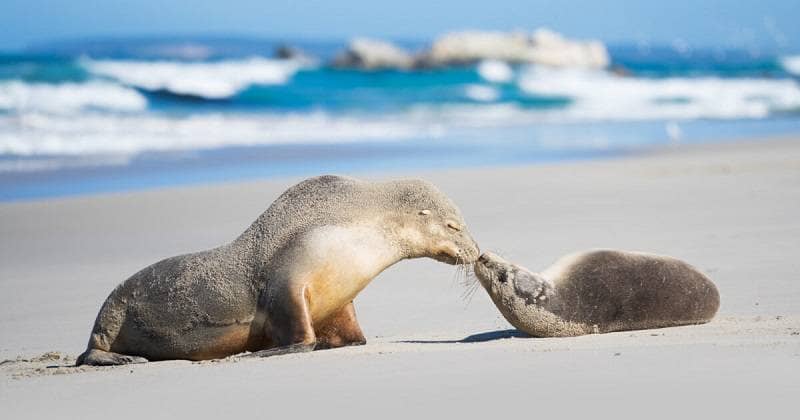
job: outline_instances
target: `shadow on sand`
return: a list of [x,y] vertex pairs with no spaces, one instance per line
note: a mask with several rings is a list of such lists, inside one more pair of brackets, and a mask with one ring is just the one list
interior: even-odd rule
[[532,337],[525,333],[515,329],[509,329],[505,330],[500,330],[481,333],[471,335],[459,340],[408,340],[398,341],[395,343],[434,344],[459,343],[477,343],[512,338],[528,338]]

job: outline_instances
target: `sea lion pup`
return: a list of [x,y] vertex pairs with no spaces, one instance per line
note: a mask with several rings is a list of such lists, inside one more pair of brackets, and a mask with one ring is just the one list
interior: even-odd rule
[[403,259],[428,257],[450,264],[472,263],[479,253],[458,208],[432,184],[417,179],[378,183],[337,176],[322,176],[306,180],[288,189],[240,236],[231,243],[211,250],[165,259],[139,271],[116,288],[101,307],[89,340],[88,349],[77,359],[77,365],[111,365],[171,359],[201,360],[219,358],[247,351],[264,356],[366,343],[365,338],[357,322],[352,301],[369,282],[386,268]]
[[596,250],[563,257],[545,271],[537,274],[491,253],[484,253],[474,264],[475,275],[506,319],[517,329],[537,337],[559,337],[618,331],[656,328],[705,323],[712,319],[719,307],[719,293],[711,280],[689,264],[670,257],[641,253],[610,250]]

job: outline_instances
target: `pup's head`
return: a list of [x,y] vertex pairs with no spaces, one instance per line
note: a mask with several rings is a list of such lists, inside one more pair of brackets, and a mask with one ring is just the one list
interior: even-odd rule
[[483,287],[495,301],[515,297],[521,298],[534,303],[537,299],[541,299],[547,288],[543,281],[532,272],[523,267],[514,264],[491,252],[486,252],[477,259],[473,266],[475,275]]
[[491,252],[485,252],[474,262],[474,272],[481,284],[488,292],[493,288],[499,288],[508,286],[511,280],[511,285],[517,272],[516,267],[498,255]]

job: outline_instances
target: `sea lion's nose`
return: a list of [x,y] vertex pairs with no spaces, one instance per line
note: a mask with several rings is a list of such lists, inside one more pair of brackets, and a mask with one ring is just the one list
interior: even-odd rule
[[488,262],[488,258],[487,258],[486,254],[481,254],[478,260],[480,263],[484,263]]

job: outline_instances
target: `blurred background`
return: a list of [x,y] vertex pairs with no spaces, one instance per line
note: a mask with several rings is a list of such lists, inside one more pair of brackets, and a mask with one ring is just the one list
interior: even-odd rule
[[792,0],[756,1],[530,1],[498,0],[471,5],[453,0],[435,2],[411,0],[381,4],[364,0],[268,2],[243,0],[211,1],[74,1],[6,0],[0,6],[0,196],[3,201],[290,175],[550,162],[626,154],[666,145],[764,138],[800,133],[800,4]]

